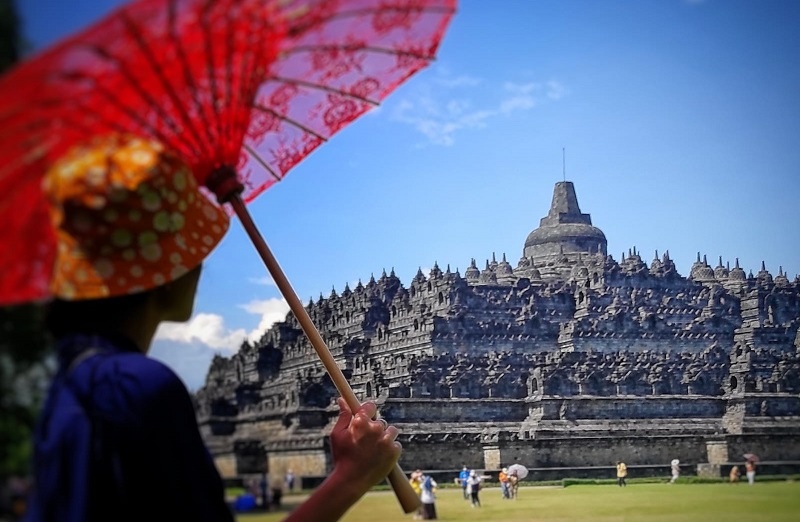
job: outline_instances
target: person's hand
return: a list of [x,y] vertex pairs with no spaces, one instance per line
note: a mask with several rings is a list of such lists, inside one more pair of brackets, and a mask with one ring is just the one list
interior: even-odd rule
[[386,425],[383,420],[373,420],[377,412],[376,405],[372,402],[363,403],[354,415],[343,398],[338,398],[340,413],[330,435],[334,464],[332,472],[305,502],[291,512],[284,522],[334,522],[339,520],[372,486],[386,478],[397,462],[402,449],[400,443],[395,440],[398,432],[395,427]]
[[393,426],[387,426],[384,420],[373,420],[376,416],[377,408],[374,402],[366,402],[353,414],[344,399],[338,398],[340,414],[330,436],[334,465],[333,474],[339,475],[346,481],[366,491],[377,483],[385,479],[396,463],[402,450],[400,443],[395,440],[399,431]]

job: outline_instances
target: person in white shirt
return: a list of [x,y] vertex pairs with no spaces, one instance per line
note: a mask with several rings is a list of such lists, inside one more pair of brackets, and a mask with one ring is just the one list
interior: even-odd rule
[[480,507],[479,493],[481,485],[481,479],[474,470],[470,472],[470,475],[467,481],[467,490],[470,495],[472,507]]
[[672,477],[671,478],[670,483],[675,483],[679,477],[680,473],[680,461],[677,459],[673,459],[671,463],[671,473]]
[[422,504],[422,518],[425,520],[432,520],[437,519],[435,500],[435,492],[438,485],[434,479],[428,475],[427,475],[422,478],[422,487],[420,496],[420,500]]

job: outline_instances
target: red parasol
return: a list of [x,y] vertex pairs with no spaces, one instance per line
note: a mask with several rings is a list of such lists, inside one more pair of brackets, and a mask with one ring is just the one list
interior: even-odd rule
[[[455,9],[456,0],[134,0],[88,28],[37,55],[0,78],[0,221],[0,245],[15,245],[0,252],[0,305],[46,299],[54,254],[54,237],[40,187],[41,177],[51,163],[75,145],[94,136],[112,132],[132,133],[156,139],[182,155],[198,178],[223,202],[230,202],[340,392],[353,409],[360,404],[304,308],[251,219],[245,204],[277,181],[319,145],[382,100],[398,86],[432,60]],[[399,466],[388,476],[406,513],[416,509],[418,501]]]

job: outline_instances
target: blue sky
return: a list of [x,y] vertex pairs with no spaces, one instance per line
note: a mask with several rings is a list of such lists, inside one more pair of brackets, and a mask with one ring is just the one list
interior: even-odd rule
[[[574,182],[581,207],[607,235],[609,252],[616,259],[635,246],[647,261],[667,250],[684,276],[700,251],[714,267],[719,258],[757,273],[763,260],[774,276],[781,265],[792,279],[800,272],[800,1],[784,0],[462,0],[434,63],[404,84],[379,107],[350,125],[296,167],[284,182],[268,190],[249,206],[258,225],[303,302],[393,268],[406,286],[419,268],[426,271],[435,263],[464,271],[474,256],[480,266],[495,253],[516,265],[527,235],[547,213],[554,184],[563,179],[562,149],[566,151],[566,179]],[[171,365],[193,390],[201,385],[213,353],[232,354],[245,336],[255,335],[288,310],[240,225],[233,222],[230,233],[207,261],[192,322],[161,328],[151,354]],[[18,0],[25,35],[36,50],[89,23],[123,2],[116,0],[72,0],[66,10],[62,0]]]

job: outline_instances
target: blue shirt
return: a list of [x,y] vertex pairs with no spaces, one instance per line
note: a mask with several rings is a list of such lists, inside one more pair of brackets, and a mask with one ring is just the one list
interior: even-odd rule
[[58,347],[59,369],[51,385],[34,437],[34,492],[28,506],[28,520],[83,522],[104,520],[152,520],[233,521],[232,512],[225,502],[222,480],[200,435],[191,398],[182,381],[165,365],[144,355],[128,340],[91,336],[71,336],[60,341]]

